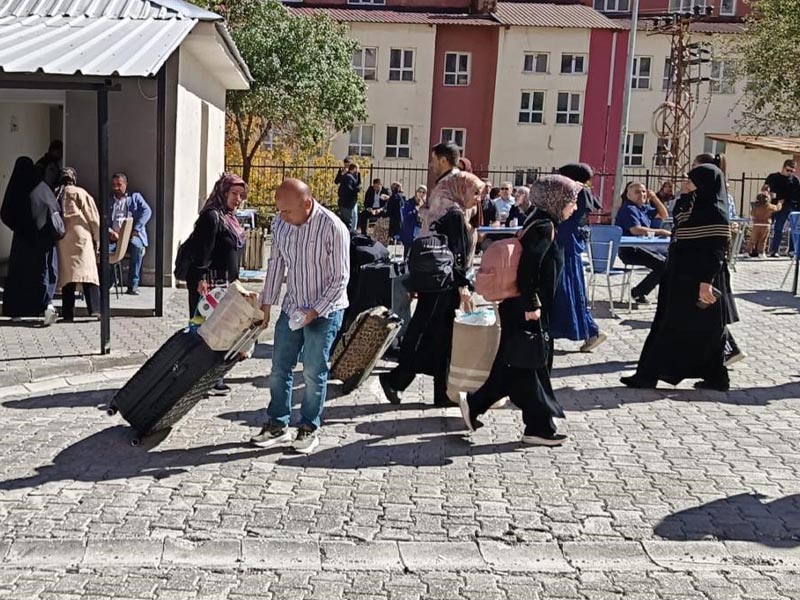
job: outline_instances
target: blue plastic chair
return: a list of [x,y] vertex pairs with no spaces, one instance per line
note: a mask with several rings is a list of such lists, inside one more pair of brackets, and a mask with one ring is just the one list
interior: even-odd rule
[[595,294],[598,276],[605,276],[608,293],[609,308],[612,316],[617,317],[615,312],[612,287],[613,287],[612,277],[621,276],[622,280],[618,285],[622,285],[622,292],[624,296],[626,270],[614,267],[623,231],[619,226],[609,225],[591,225],[590,230],[590,239],[587,245],[587,250],[589,257],[589,267],[590,273],[589,284],[591,288],[591,303],[594,308]]
[[797,261],[800,261],[800,212],[791,212],[788,219],[789,227],[789,234],[793,248],[794,256],[793,261],[792,259],[781,283],[781,289],[785,284],[787,279]]

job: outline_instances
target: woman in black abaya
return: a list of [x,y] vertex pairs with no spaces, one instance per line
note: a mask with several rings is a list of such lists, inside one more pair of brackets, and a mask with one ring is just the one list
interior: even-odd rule
[[44,316],[44,325],[52,325],[58,316],[52,304],[55,291],[58,271],[56,253],[56,242],[49,228],[50,213],[58,211],[58,204],[51,190],[42,180],[41,174],[31,159],[27,157],[19,157],[16,162],[5,192],[0,218],[14,232],[9,262],[9,267],[3,299],[3,315],[14,318]]
[[625,385],[635,388],[654,388],[659,380],[675,385],[684,379],[699,379],[695,387],[727,392],[730,384],[725,361],[725,325],[735,317],[726,257],[730,236],[725,180],[722,171],[714,165],[702,164],[691,170],[675,215],[675,225],[665,274],[660,285],[656,315],[640,357],[636,374],[620,379]]

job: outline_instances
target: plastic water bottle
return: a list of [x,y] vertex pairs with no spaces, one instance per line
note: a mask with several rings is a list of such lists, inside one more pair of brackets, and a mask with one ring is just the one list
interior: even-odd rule
[[305,310],[309,307],[303,307],[302,309],[298,309],[293,312],[290,317],[289,322],[289,326],[292,331],[295,331],[302,328],[306,320],[306,314]]

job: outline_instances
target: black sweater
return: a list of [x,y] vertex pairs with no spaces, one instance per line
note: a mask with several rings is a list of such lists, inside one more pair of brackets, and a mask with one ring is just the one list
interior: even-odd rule
[[193,260],[189,278],[193,281],[212,278],[223,279],[230,282],[238,280],[240,250],[234,234],[222,223],[218,210],[206,210],[199,215],[193,235],[195,244]]

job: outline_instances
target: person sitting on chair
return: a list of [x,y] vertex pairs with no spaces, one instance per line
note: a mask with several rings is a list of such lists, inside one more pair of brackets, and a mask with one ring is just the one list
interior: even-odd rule
[[[623,229],[623,236],[646,236],[652,234],[658,236],[670,236],[670,231],[653,227],[653,220],[658,219],[662,221],[668,217],[667,209],[654,192],[648,190],[644,184],[637,182],[627,184],[622,196],[623,201],[615,220],[615,224]],[[632,298],[639,304],[648,304],[647,295],[659,284],[666,265],[666,257],[649,249],[624,247],[619,249],[619,258],[627,265],[635,265],[647,267],[651,272],[636,286],[631,289]]]
[[382,215],[385,209],[390,196],[389,190],[382,186],[382,180],[375,178],[372,183],[372,186],[366,191],[364,199],[364,209],[361,214],[359,220],[359,228],[362,233],[366,235],[369,222],[373,219]]
[[130,295],[139,295],[139,285],[144,254],[148,244],[146,226],[152,215],[152,210],[140,192],[128,193],[128,176],[120,171],[112,176],[112,198],[111,207],[109,236],[111,243],[109,252],[113,253],[116,249],[116,244],[119,240],[123,222],[129,217],[133,219],[133,228],[128,246],[130,261],[128,275],[128,284],[126,293]]

